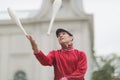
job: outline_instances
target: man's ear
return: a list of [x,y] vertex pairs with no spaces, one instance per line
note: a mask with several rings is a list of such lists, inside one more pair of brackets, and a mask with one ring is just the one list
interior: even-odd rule
[[73,36],[71,36],[71,41],[73,41]]

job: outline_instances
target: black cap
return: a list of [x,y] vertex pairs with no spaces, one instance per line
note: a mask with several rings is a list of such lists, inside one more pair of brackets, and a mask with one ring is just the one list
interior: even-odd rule
[[58,34],[61,32],[66,32],[69,36],[73,36],[70,32],[64,29],[60,29],[62,28],[56,30],[56,35],[58,38]]

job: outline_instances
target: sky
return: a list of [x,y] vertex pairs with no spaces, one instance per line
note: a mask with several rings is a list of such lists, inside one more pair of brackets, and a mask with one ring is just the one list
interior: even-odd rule
[[120,55],[120,0],[84,0],[84,6],[85,12],[89,13],[94,15],[94,27],[95,35],[94,33],[95,40],[94,45],[95,43],[94,47],[95,47],[96,54],[101,55],[108,55],[112,53],[116,53],[116,54]]
[[40,7],[42,0],[0,0],[0,11],[4,11],[9,7],[11,7],[16,10],[27,10],[25,9],[29,10],[34,9],[38,9]]
[[[120,25],[120,0],[83,0],[84,11],[89,14],[93,14],[94,18],[93,25],[94,23],[94,49],[96,53],[96,54],[101,55],[108,55],[112,53],[115,53],[120,55]],[[15,1],[11,0],[0,0],[0,11],[5,11],[8,7],[12,7],[17,10],[24,10],[28,9],[26,10],[36,9],[40,8],[41,2],[41,0],[13,0]]]

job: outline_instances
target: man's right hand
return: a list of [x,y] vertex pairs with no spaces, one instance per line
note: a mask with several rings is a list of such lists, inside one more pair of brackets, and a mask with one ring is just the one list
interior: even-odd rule
[[36,55],[38,52],[38,47],[34,39],[31,35],[26,35],[27,38],[30,42],[33,50]]

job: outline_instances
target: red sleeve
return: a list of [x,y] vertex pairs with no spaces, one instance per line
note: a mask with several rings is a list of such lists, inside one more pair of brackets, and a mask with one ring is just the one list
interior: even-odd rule
[[37,59],[42,65],[47,66],[52,66],[53,63],[55,58],[54,53],[54,51],[51,51],[47,56],[45,55],[44,54],[42,51],[40,51],[36,54],[37,53],[34,54]]
[[84,52],[80,52],[79,61],[77,67],[77,69],[69,76],[67,77],[73,80],[75,79],[76,80],[83,80],[84,78],[85,72],[86,74],[87,66],[87,60],[86,56]]

